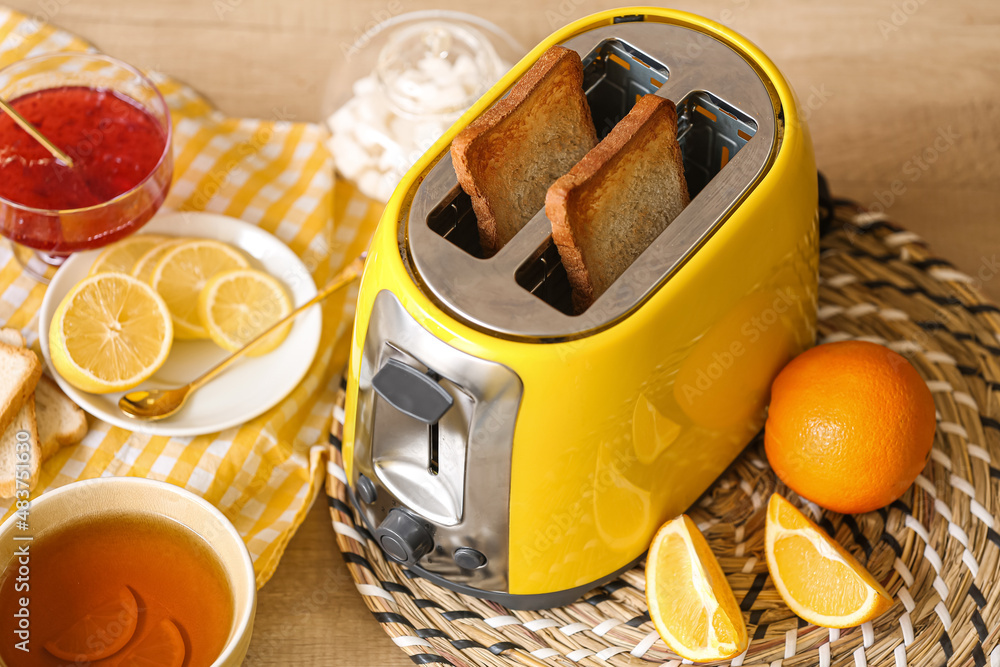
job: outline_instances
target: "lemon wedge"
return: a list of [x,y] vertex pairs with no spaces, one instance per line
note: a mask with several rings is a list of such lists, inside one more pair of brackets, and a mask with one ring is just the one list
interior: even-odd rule
[[[291,301],[285,289],[278,280],[266,273],[252,269],[237,269],[218,274],[209,280],[199,295],[199,317],[214,342],[225,349],[234,352],[240,349],[276,322],[290,313],[292,309]],[[253,356],[263,355],[277,348],[287,336],[291,322],[268,336],[246,354]]]
[[212,277],[226,271],[248,267],[248,261],[239,251],[225,243],[213,240],[195,240],[181,243],[167,249],[159,260],[150,280],[152,287],[162,296],[170,311],[173,320],[174,334],[178,339],[205,339],[210,337],[198,314],[199,294]]
[[94,275],[104,272],[115,272],[129,274],[140,257],[154,247],[170,239],[170,237],[156,234],[137,234],[107,246],[98,256],[87,275]]
[[694,662],[707,662],[733,658],[746,650],[749,639],[740,608],[720,566],[704,537],[690,518],[683,515],[664,524],[654,537],[647,556],[646,571],[646,596],[651,620],[664,642],[681,657]]
[[70,384],[84,391],[102,393],[127,390],[137,386],[160,368],[169,354],[173,332],[170,313],[164,300],[149,286],[128,275],[108,272],[95,275],[83,280],[68,293],[55,312],[49,332],[50,351],[55,368]]

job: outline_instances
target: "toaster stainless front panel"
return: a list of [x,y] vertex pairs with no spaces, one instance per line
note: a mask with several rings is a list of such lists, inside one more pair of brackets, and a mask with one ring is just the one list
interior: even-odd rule
[[[393,510],[416,518],[433,540],[433,547],[415,563],[419,568],[457,583],[487,591],[508,591],[508,546],[510,467],[514,426],[523,391],[521,380],[508,367],[463,353],[435,337],[415,321],[391,292],[383,291],[376,296],[365,340],[359,376],[352,487],[357,491],[360,475],[368,479],[374,487],[374,502],[367,502],[356,492],[357,504],[369,528],[376,532]],[[452,404],[433,425],[410,416],[374,389],[373,379],[391,360],[417,370],[446,391]],[[485,556],[485,565],[475,569],[461,568],[454,557],[459,549],[472,550]]]
[[736,51],[716,38],[693,29],[665,23],[634,21],[596,28],[569,39],[562,45],[579,52],[585,68],[584,85],[599,134],[605,134],[629,109],[638,95],[653,93],[673,101],[677,107],[679,135],[692,202],[589,309],[579,315],[572,312],[568,282],[551,237],[551,223],[542,209],[496,255],[485,257],[479,247],[475,216],[466,194],[459,188],[450,153],[445,153],[422,181],[406,214],[404,255],[430,295],[445,309],[472,326],[503,336],[546,340],[578,337],[607,327],[639,306],[688,258],[742,200],[765,171],[780,142],[780,111],[759,73]]

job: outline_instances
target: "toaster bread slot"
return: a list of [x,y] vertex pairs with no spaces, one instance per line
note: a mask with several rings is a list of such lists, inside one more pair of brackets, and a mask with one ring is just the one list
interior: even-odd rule
[[668,78],[667,68],[646,54],[617,39],[610,39],[603,42],[584,59],[584,88],[599,138],[604,138],[619,121],[628,113],[639,97],[656,92]]
[[550,235],[535,254],[520,266],[515,274],[515,280],[523,288],[546,303],[567,315],[574,315],[571,287],[557,248]]
[[[756,124],[750,117],[706,91],[695,91],[686,96],[677,106],[678,139],[681,149],[688,192],[692,200],[729,162],[756,132]],[[574,312],[572,294],[565,294],[563,288],[569,289],[569,281],[565,280],[566,272],[555,246],[550,240],[517,270],[516,279],[519,285],[561,312],[572,316],[586,311],[586,307]],[[669,234],[669,224],[660,235]],[[615,68],[621,70],[620,62]]]
[[[756,132],[756,125],[750,117],[706,91],[695,91],[686,96],[677,107],[677,132],[683,160],[688,193],[692,199],[720,172]],[[558,282],[546,281],[547,277],[565,276],[567,271],[562,267],[559,253],[538,252],[520,268],[516,276],[518,284],[565,314],[572,315],[585,312],[589,305],[578,293],[572,301],[576,309],[565,310],[564,295],[557,287]],[[612,53],[608,60],[621,70],[623,61]],[[669,223],[660,234],[669,235]]]
[[457,184],[427,217],[427,224],[435,232],[469,254],[480,259],[485,257],[480,243],[478,227],[470,196],[466,193]]
[[697,91],[691,93],[677,105],[678,125],[678,138],[683,155],[686,179],[690,196],[692,200],[728,163],[747,143],[758,130],[755,121],[735,107],[726,103],[707,91]]

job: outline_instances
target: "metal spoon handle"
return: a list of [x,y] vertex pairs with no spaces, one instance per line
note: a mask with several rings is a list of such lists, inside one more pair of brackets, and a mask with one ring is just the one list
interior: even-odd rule
[[323,300],[354,281],[361,274],[367,253],[364,253],[353,261],[313,297],[257,336],[240,349],[222,360],[189,384],[189,392],[194,391],[227,369],[231,364],[257,345],[262,340],[274,331],[292,320],[308,308]]
[[14,122],[45,148],[59,161],[69,168],[74,168],[73,160],[46,137],[32,124],[28,121],[8,103],[0,97],[0,109],[10,115]]

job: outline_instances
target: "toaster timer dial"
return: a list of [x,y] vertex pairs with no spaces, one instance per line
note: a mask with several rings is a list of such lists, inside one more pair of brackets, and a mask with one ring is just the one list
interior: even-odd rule
[[375,533],[376,538],[385,553],[398,562],[409,565],[415,564],[433,549],[433,538],[429,529],[418,519],[401,509],[393,508],[381,523]]

